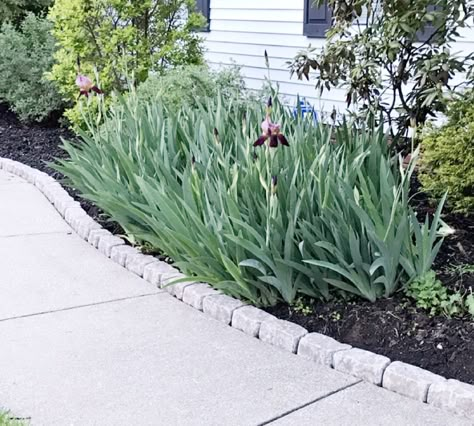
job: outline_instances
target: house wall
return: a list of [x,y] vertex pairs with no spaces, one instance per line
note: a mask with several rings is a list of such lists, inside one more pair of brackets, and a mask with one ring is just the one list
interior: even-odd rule
[[[214,67],[236,63],[242,66],[242,70],[248,89],[260,89],[267,73],[263,54],[266,48],[270,58],[270,76],[272,81],[279,84],[281,94],[285,96],[290,104],[295,102],[296,94],[305,97],[317,110],[331,112],[334,106],[338,111],[345,111],[344,90],[332,88],[330,92],[325,91],[320,98],[314,87],[314,82],[299,81],[296,76],[291,78],[286,62],[294,57],[299,50],[307,48],[309,44],[315,47],[322,47],[324,43],[323,38],[309,38],[303,35],[304,0],[211,0],[210,32],[204,34],[207,51],[206,58],[209,64]],[[453,51],[458,51],[464,55],[474,51],[474,27],[462,30],[460,40],[453,45]]]

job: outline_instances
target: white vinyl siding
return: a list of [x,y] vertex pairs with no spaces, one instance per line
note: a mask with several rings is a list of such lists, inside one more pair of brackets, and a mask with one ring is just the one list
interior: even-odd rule
[[[295,76],[291,78],[286,62],[294,57],[299,50],[307,48],[310,44],[314,47],[323,47],[325,38],[309,38],[303,35],[304,0],[211,0],[210,32],[204,34],[207,60],[212,67],[236,63],[241,66],[248,88],[259,90],[267,74],[264,58],[264,51],[267,50],[270,61],[270,76],[273,82],[279,84],[280,92],[289,102],[294,104],[297,95],[307,98],[318,110],[330,112],[334,107],[341,112],[346,110],[344,90],[332,89],[319,97],[313,82],[299,81]],[[474,28],[461,30],[461,38],[453,47],[453,51],[465,55],[474,50]]]

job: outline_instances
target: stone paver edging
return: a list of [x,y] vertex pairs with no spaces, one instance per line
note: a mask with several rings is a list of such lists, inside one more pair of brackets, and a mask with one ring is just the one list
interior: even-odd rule
[[187,277],[175,268],[151,256],[142,254],[136,249],[125,245],[124,241],[104,229],[89,216],[55,179],[44,173],[18,162],[0,157],[0,168],[24,179],[38,188],[77,234],[107,257],[194,308],[251,336],[341,372],[346,373],[405,396],[470,418],[474,418],[474,386],[454,380],[447,379],[423,369],[397,361],[391,362],[390,358],[343,344],[327,336],[317,333],[310,333],[301,326],[275,317],[257,308],[247,305],[212,288],[208,284],[186,281]]

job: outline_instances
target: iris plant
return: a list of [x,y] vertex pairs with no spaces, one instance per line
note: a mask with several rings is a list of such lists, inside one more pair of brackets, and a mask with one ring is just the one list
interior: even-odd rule
[[269,147],[274,148],[278,147],[279,142],[283,146],[289,146],[288,140],[281,132],[281,128],[280,124],[271,122],[272,98],[270,97],[267,104],[267,111],[265,120],[261,123],[262,134],[253,145],[254,147],[261,146],[270,138]]

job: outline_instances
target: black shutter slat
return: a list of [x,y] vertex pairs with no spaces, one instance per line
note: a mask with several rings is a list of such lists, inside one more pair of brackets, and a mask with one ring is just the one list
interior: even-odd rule
[[210,21],[210,0],[196,0],[196,7],[199,12],[207,19],[207,23],[205,27],[201,30],[204,31],[209,31]]
[[313,6],[308,9],[308,21],[311,23],[325,23],[327,20],[328,10],[327,6],[315,7]]
[[324,5],[318,7],[313,5],[313,0],[305,0],[304,21],[304,35],[311,37],[324,38],[326,31],[330,28],[332,16],[326,1]]
[[[432,36],[435,31],[435,26],[431,23],[429,23],[421,30],[417,32],[416,37],[417,37],[417,41],[421,42],[425,42],[426,41]],[[427,9],[429,12],[434,11],[438,9],[439,8],[433,5],[429,5]]]

